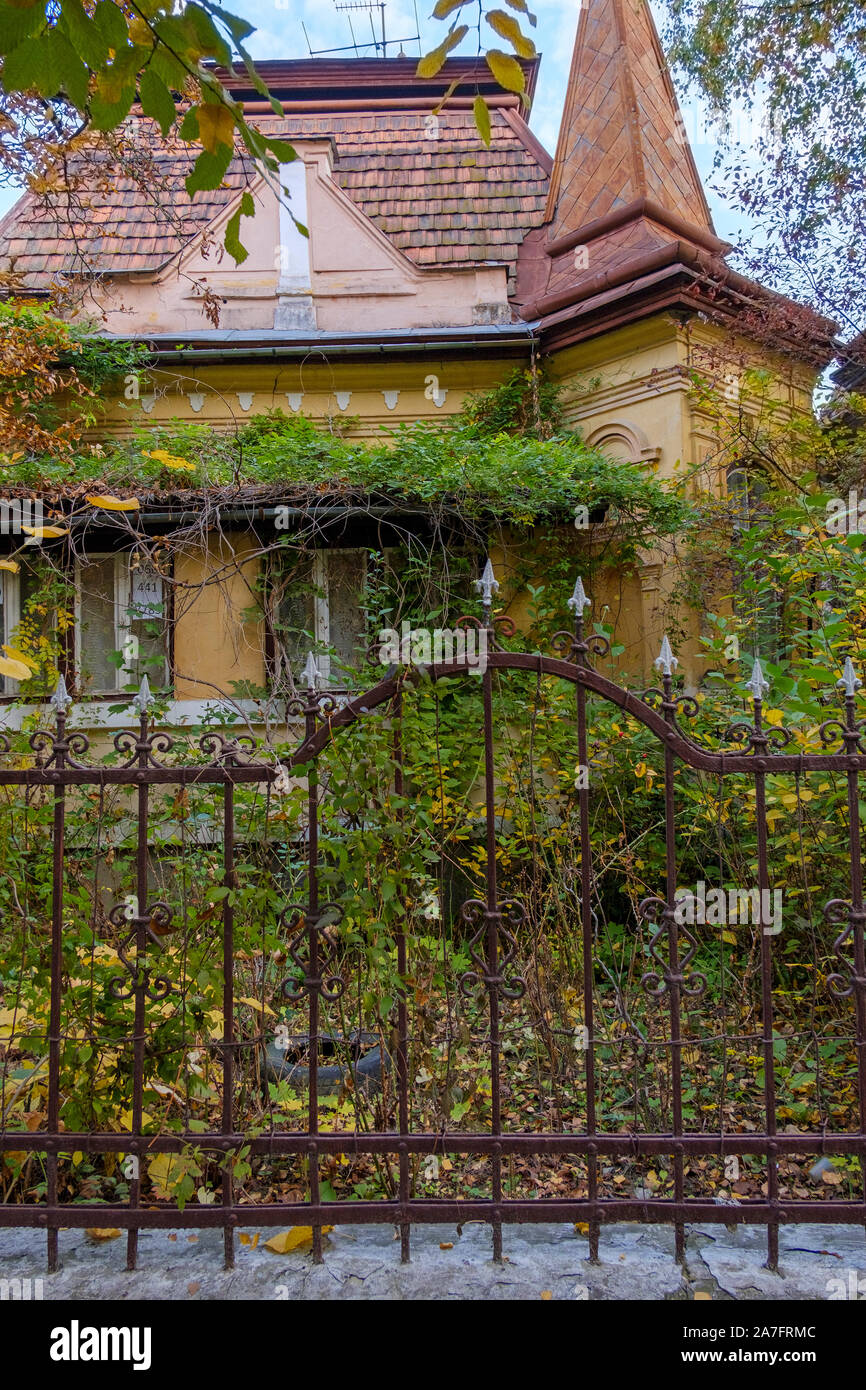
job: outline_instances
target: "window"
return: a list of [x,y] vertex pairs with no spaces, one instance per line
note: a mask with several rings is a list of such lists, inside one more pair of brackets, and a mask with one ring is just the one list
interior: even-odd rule
[[[786,651],[784,593],[773,587],[766,567],[755,558],[746,563],[734,561],[733,570],[736,610],[753,634],[755,653],[774,661],[783,661]],[[764,470],[741,463],[729,467],[727,474],[727,491],[732,507],[735,540],[769,516],[767,500],[769,482]]]
[[360,549],[330,550],[319,549],[309,554],[277,556],[272,575],[273,592],[274,634],[279,650],[274,664],[276,677],[288,666],[297,684],[306,663],[308,651],[314,652],[322,684],[340,687],[349,684],[363,648],[366,623],[363,604],[366,573],[366,552]]
[[76,565],[76,646],[75,657],[79,688],[82,694],[107,695],[138,685],[145,674],[154,690],[165,689],[169,682],[167,655],[167,627],[163,577],[132,554],[93,555]]
[[737,531],[746,529],[767,514],[766,499],[769,489],[769,485],[766,475],[761,469],[751,468],[743,464],[734,464],[727,469],[727,492],[732,506],[734,527]]
[[[37,640],[26,643],[29,652],[38,650],[39,638],[53,635],[55,624],[53,611],[47,603],[39,613],[34,611],[30,601],[37,599],[46,577],[38,562],[28,564],[19,561],[19,573],[7,571],[0,572],[0,632],[3,645],[16,649],[23,644],[20,629],[22,618],[26,618],[29,638]],[[0,695],[16,695],[20,688],[19,681],[0,675]],[[34,674],[41,679],[45,674],[45,665],[50,665],[53,671],[53,662],[48,661],[34,668]],[[53,681],[44,692],[48,693],[53,686]]]

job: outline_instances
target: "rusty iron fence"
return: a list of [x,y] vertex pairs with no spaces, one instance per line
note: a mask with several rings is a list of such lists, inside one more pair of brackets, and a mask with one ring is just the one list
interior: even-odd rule
[[[753,720],[741,726],[736,751],[709,751],[692,740],[678,722],[691,701],[674,689],[674,658],[665,639],[660,659],[661,687],[638,696],[596,672],[590,658],[607,653],[606,639],[584,632],[584,591],[579,582],[573,599],[574,629],[554,638],[554,656],[505,651],[493,638],[507,620],[491,620],[488,590],[483,625],[490,647],[482,679],[486,893],[461,905],[473,967],[459,980],[463,993],[486,995],[491,1120],[487,1132],[419,1132],[410,1124],[411,1040],[407,995],[398,998],[393,1064],[396,1103],[392,1129],[333,1133],[322,1129],[317,1084],[322,1002],[336,998],[345,984],[323,923],[335,920],[320,892],[318,758],[342,732],[384,712],[394,726],[396,778],[400,784],[399,715],[408,673],[393,670],[373,688],[343,703],[313,687],[287,711],[303,724],[303,737],[286,768],[299,767],[308,777],[305,902],[275,905],[274,914],[301,926],[292,955],[300,973],[282,994],[307,1002],[310,1058],[305,1127],[250,1134],[238,1129],[234,1102],[237,1064],[234,909],[228,896],[221,905],[222,1037],[216,1041],[222,1072],[222,1124],[206,1133],[145,1133],[143,1099],[149,1009],[170,988],[159,972],[160,923],[170,918],[170,905],[148,900],[149,810],[153,790],[169,785],[222,788],[222,827],[214,849],[224,884],[232,884],[236,853],[235,790],[246,784],[271,782],[280,769],[255,757],[254,741],[208,733],[201,742],[211,759],[188,766],[163,762],[173,740],[149,728],[147,690],[139,697],[140,728],[117,736],[120,765],[87,764],[88,739],[67,729],[68,697],[62,685],[54,699],[57,730],[33,735],[36,766],[0,767],[0,785],[53,789],[53,879],[47,1105],[44,1128],[0,1130],[0,1148],[43,1155],[47,1177],[43,1202],[0,1205],[0,1227],[42,1227],[47,1233],[48,1269],[57,1267],[59,1229],[95,1226],[126,1229],[129,1267],[135,1266],[140,1229],[222,1228],[227,1268],[232,1265],[237,1229],[247,1223],[276,1228],[298,1222],[312,1227],[314,1259],[322,1258],[322,1228],[339,1224],[393,1223],[400,1231],[402,1259],[409,1260],[411,1224],[481,1220],[491,1226],[494,1258],[501,1259],[504,1224],[561,1221],[588,1224],[591,1257],[597,1259],[601,1226],[623,1220],[673,1224],[680,1258],[688,1223],[758,1224],[767,1227],[769,1267],[777,1266],[780,1225],[795,1222],[866,1224],[866,967],[858,780],[866,769],[865,732],[855,709],[856,678],[848,662],[842,682],[845,716],[822,727],[825,753],[786,752],[786,735],[762,719],[764,683],[758,663],[752,676]],[[515,672],[536,673],[573,686],[575,743],[579,765],[588,765],[587,701],[606,700],[650,731],[663,751],[666,861],[664,891],[640,903],[639,916],[648,925],[652,968],[643,977],[644,990],[667,1012],[673,1125],[660,1132],[612,1130],[600,1122],[597,1110],[595,936],[590,788],[581,788],[575,861],[581,886],[573,933],[583,960],[583,1123],[564,1132],[517,1132],[503,1124],[501,1062],[502,1004],[521,1000],[526,986],[519,969],[525,913],[522,903],[502,895],[496,854],[494,684]],[[683,1006],[699,1007],[707,982],[692,970],[696,938],[676,917],[677,814],[675,765],[725,778],[746,778],[757,798],[757,890],[771,891],[765,797],[767,775],[835,771],[847,779],[851,895],[828,903],[825,915],[840,966],[827,985],[852,1016],[851,1039],[856,1055],[856,1130],[778,1132],[774,1047],[773,934],[760,934],[761,1030],[757,1045],[763,1060],[763,1127],[745,1131],[689,1129],[683,1115]],[[137,826],[137,912],[111,916],[131,929],[118,953],[127,973],[112,984],[117,996],[134,999],[131,1114],[127,1132],[68,1132],[59,1125],[63,992],[65,809],[70,789],[113,786],[135,789]],[[179,1153],[190,1142],[202,1151],[224,1156],[244,1145],[251,1155],[299,1156],[307,1160],[307,1200],[250,1206],[237,1203],[231,1170],[223,1173],[221,1199],[213,1205],[144,1205],[138,1167],[123,1205],[58,1201],[58,1159],[73,1152],[144,1156]],[[778,1163],[788,1154],[854,1156],[865,1182],[854,1200],[779,1198]],[[765,1194],[732,1204],[684,1195],[685,1160],[760,1155],[766,1164]],[[435,1198],[413,1195],[410,1162],[419,1155],[483,1155],[490,1163],[490,1197]],[[393,1198],[325,1201],[319,1164],[336,1153],[382,1156],[395,1163],[399,1181]],[[511,1156],[579,1159],[586,1164],[586,1194],[512,1199],[503,1188],[503,1166]],[[673,1199],[601,1195],[600,1164],[636,1157],[667,1160],[674,1176]],[[465,676],[466,662],[459,659],[431,667],[435,679]],[[398,928],[395,944],[400,977],[411,971],[406,937]]]

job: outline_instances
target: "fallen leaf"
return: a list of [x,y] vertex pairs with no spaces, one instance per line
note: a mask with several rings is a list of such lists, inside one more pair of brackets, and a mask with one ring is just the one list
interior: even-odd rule
[[449,1250],[454,1248],[453,1242],[440,1242],[439,1248],[442,1250]]
[[588,1236],[590,1229],[589,1223],[583,1223],[579,1222],[574,1225],[575,1232],[583,1236]]
[[12,573],[18,573],[20,569],[19,563],[9,559],[2,559],[0,562],[0,570],[8,571]]
[[553,1294],[551,1290],[543,1290],[540,1296],[543,1301],[551,1301],[553,1298]]
[[711,1301],[711,1294],[708,1292],[700,1291],[696,1291],[694,1295],[694,1300],[703,1301]]
[[122,1233],[120,1229],[116,1228],[86,1228],[85,1234],[92,1240],[101,1241],[111,1240],[120,1237]]
[[[308,1244],[312,1244],[313,1232],[312,1227],[306,1226],[297,1226],[277,1234],[265,1243],[266,1248],[278,1254],[284,1254]],[[332,1230],[333,1226],[322,1226],[322,1233],[326,1234]]]
[[192,1281],[187,1286],[188,1293],[192,1295],[196,1294],[200,1288],[200,1283],[197,1281]]
[[241,1232],[239,1236],[241,1245],[248,1246],[252,1249],[256,1248],[260,1239],[260,1232],[256,1232],[252,1238],[247,1232]]

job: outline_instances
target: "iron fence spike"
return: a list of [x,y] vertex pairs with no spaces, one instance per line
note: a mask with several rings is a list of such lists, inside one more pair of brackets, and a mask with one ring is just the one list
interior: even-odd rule
[[316,690],[320,674],[312,651],[309,650],[303,674],[309,690]]
[[843,676],[836,682],[837,688],[844,689],[847,696],[853,697],[857,689],[861,687],[863,683],[861,679],[857,677],[851,657],[847,656],[844,663]]
[[50,699],[50,704],[59,712],[65,712],[73,702],[67,688],[64,676],[61,673],[58,677],[55,689]]
[[154,702],[155,698],[150,691],[149,682],[146,674],[142,676],[139,690],[133,699],[133,703],[141,715],[146,714],[150,705]]
[[567,603],[568,608],[574,612],[577,616],[582,616],[582,611],[584,608],[591,607],[591,600],[586,594],[583,583],[582,578],[578,576],[575,583],[573,593]]
[[665,634],[662,639],[660,651],[659,655],[653,663],[656,669],[666,676],[670,676],[679,664],[678,658],[674,655],[667,635]]
[[500,585],[496,579],[491,560],[488,557],[481,578],[474,581],[475,588],[481,596],[484,606],[490,606],[493,594],[499,591]]
[[759,659],[756,657],[754,661],[753,667],[750,679],[746,684],[746,689],[750,691],[757,702],[763,700],[763,692],[770,690],[770,683],[764,676]]

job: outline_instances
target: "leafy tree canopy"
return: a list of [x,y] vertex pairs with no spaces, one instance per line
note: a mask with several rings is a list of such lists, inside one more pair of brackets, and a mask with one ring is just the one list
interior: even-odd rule
[[[842,324],[848,336],[866,323],[866,129],[862,116],[866,95],[866,13],[860,0],[672,0],[668,36],[670,57],[698,87],[723,132],[717,164],[727,160],[727,181],[739,204],[758,227],[748,253],[749,270],[807,298]],[[742,138],[744,116],[749,134]]]

